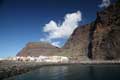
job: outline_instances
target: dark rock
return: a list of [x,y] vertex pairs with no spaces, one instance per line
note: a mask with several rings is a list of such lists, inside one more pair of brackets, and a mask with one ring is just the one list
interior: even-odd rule
[[120,31],[120,6],[119,6],[115,4],[114,4],[110,6],[104,10],[99,12],[97,12],[97,17],[95,21],[87,25],[79,27],[75,30],[68,41],[65,45],[64,48],[68,48],[73,50],[71,51],[74,56],[77,52],[77,55],[82,55],[77,57],[83,58],[81,57],[87,56],[88,58],[96,60],[96,59],[107,60],[113,60],[120,59],[120,35],[119,37]]
[[[93,59],[97,59],[110,60],[120,59],[120,44],[119,46],[120,40],[120,36],[119,38],[120,30],[120,7],[119,7],[114,4],[113,4],[103,11],[99,12],[99,15],[98,16],[100,17],[101,21],[96,22],[95,25],[94,25],[96,28],[96,30],[95,30],[93,35],[94,39],[92,40],[93,46],[92,50],[93,58]],[[97,17],[96,21],[97,21],[98,17]]]

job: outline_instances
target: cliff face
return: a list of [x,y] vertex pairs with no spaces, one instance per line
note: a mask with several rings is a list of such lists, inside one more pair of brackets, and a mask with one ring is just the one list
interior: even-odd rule
[[96,29],[94,31],[92,37],[93,35],[93,38],[91,42],[93,46],[92,47],[92,58],[95,59],[100,59],[109,60],[116,59],[120,59],[120,6],[118,6],[114,4],[114,5],[109,6],[107,9],[98,13],[97,14],[97,18],[94,25]]
[[73,52],[71,53],[75,54],[78,53],[76,54],[83,55],[80,57],[85,56],[86,56],[91,59],[96,59],[107,60],[120,59],[120,34],[119,36],[120,32],[120,6],[118,5],[113,4],[103,11],[97,13],[97,17],[95,21],[90,24],[80,27],[77,28],[71,36],[67,43],[65,44],[64,48],[67,48],[71,50],[72,48]]
[[89,35],[90,25],[92,24],[90,24],[83,26],[79,27],[76,29],[75,30],[71,36],[68,40],[66,44],[65,44],[63,48],[68,50],[69,51],[65,54],[68,54],[74,57],[78,57],[81,61],[81,58],[83,61],[83,57],[86,58],[88,54],[87,55],[88,49],[88,45],[89,41],[88,43]]
[[31,42],[27,44],[17,55],[18,56],[34,56],[47,55],[54,55],[58,53],[56,52],[61,52],[61,49],[57,48],[58,47],[53,46],[48,43],[35,42]]

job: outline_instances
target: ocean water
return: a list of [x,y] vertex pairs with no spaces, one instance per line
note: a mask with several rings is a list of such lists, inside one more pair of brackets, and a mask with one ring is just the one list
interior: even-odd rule
[[81,65],[76,64],[76,65],[59,66],[51,66],[43,67],[39,69],[23,74],[18,76],[12,77],[8,79],[5,80],[120,80],[120,65]]

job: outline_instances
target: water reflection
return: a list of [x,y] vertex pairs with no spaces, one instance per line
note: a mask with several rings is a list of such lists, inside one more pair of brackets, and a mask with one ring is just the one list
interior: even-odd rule
[[56,66],[44,67],[34,71],[18,76],[7,79],[5,80],[120,80],[120,65],[70,65],[68,66]]

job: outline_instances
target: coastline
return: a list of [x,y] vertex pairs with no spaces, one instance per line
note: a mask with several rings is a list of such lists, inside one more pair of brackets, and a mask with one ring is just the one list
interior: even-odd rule
[[71,65],[75,64],[88,65],[96,65],[107,64],[105,65],[114,64],[120,64],[120,61],[81,61],[79,62],[75,61],[67,63],[48,63],[34,62],[25,62],[15,61],[11,61],[3,60],[5,61],[0,61],[0,80],[14,76],[22,74],[33,70],[38,69],[42,67],[49,66],[58,66]]

